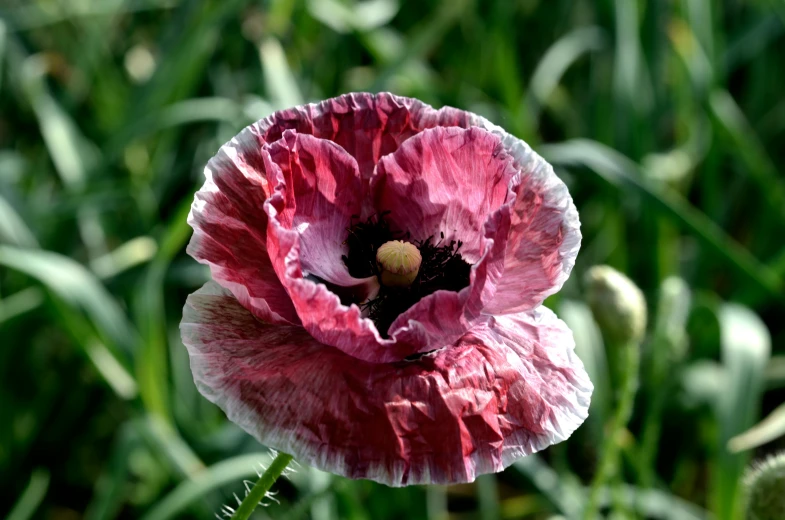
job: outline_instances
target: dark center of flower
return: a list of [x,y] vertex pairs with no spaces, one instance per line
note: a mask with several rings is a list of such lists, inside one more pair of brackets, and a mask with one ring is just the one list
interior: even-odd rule
[[388,329],[397,317],[426,296],[440,290],[459,291],[468,286],[470,281],[470,264],[465,261],[459,252],[463,242],[452,240],[445,244],[443,232],[437,242],[432,236],[420,241],[410,241],[419,251],[421,261],[416,278],[408,285],[384,283],[387,279],[383,267],[378,263],[377,253],[381,247],[390,242],[407,240],[409,233],[395,233],[384,219],[388,212],[370,217],[368,220],[355,222],[348,230],[347,244],[349,252],[341,258],[354,278],[365,278],[371,276],[379,276],[381,284],[380,291],[374,299],[364,302],[351,301],[350,297],[341,299],[344,304],[356,303],[368,312],[368,317],[372,320],[383,337],[389,337]]

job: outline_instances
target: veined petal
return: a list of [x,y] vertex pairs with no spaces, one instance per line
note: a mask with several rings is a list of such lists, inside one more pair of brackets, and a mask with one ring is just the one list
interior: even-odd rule
[[266,246],[267,216],[263,209],[264,201],[269,197],[276,180],[267,179],[261,145],[251,130],[246,129],[229,142],[225,144],[209,162],[204,171],[206,179],[204,186],[197,192],[187,221],[195,231],[186,251],[198,261],[209,266],[213,279],[231,291],[241,303],[253,312],[258,318],[271,323],[300,323],[287,292],[279,281],[268,256]]
[[189,351],[195,380],[201,393],[224,410],[230,419],[266,445],[293,454],[299,461],[351,478],[366,478],[394,486],[411,484],[471,482],[479,474],[501,471],[513,461],[568,437],[586,417],[592,387],[575,352],[571,332],[546,308],[496,319],[489,317],[452,346],[411,362],[367,363],[316,341],[303,328],[265,324],[255,319],[228,291],[211,282],[188,298],[181,327],[183,340]]
[[356,159],[363,177],[369,178],[379,158],[394,151],[404,141],[421,130],[438,125],[437,111],[419,100],[397,96],[389,93],[351,93],[314,104],[307,104],[280,111],[257,123],[251,127],[261,141],[271,143],[280,139],[284,131],[293,130],[300,134],[308,134],[335,142]]
[[[504,242],[510,222],[509,210],[500,210],[478,224],[481,243],[473,241],[471,254],[476,258],[469,288],[459,292],[440,291],[423,299],[396,319],[390,330],[391,339],[382,338],[372,321],[362,316],[359,306],[344,304],[339,297],[342,289],[361,295],[356,301],[373,294],[378,287],[377,278],[353,279],[340,259],[345,252],[344,241],[352,216],[367,214],[362,202],[367,199],[367,184],[359,175],[352,157],[332,142],[287,130],[279,141],[267,147],[270,154],[269,171],[276,170],[279,183],[275,192],[264,205],[269,217],[267,245],[274,267],[290,296],[303,326],[319,341],[333,346],[359,359],[374,362],[398,361],[412,355],[437,349],[452,343],[465,333],[479,316],[483,305],[493,295],[494,281],[499,276],[503,260]],[[503,181],[501,192],[493,194],[502,199],[508,191]],[[330,287],[319,281],[331,282]],[[311,274],[322,279],[313,280]]]
[[[367,211],[367,183],[360,177],[355,160],[339,146],[330,141],[286,130],[280,140],[267,147],[271,161],[267,171],[274,171],[279,191],[282,196],[280,208],[276,215],[277,222],[285,229],[297,232],[299,240],[299,258],[303,272],[346,289],[356,288],[361,292],[358,302],[379,286],[376,278],[358,279],[351,277],[341,258],[347,253],[346,236],[353,219],[361,218]],[[284,268],[281,263],[276,266],[279,276],[283,276]]]
[[503,281],[499,286],[493,301],[483,310],[488,314],[514,313],[534,308],[547,297],[558,292],[571,273],[581,244],[580,222],[576,208],[565,184],[554,172],[552,166],[530,148],[528,144],[512,135],[480,116],[450,107],[444,107],[438,111],[441,124],[480,127],[499,137],[503,147],[514,159],[515,165],[520,171],[520,181],[514,189],[516,197],[512,207],[512,225],[505,254]]
[[513,159],[503,150],[499,137],[479,128],[438,127],[425,130],[403,143],[399,149],[381,159],[371,180],[371,191],[377,212],[389,212],[387,219],[394,229],[410,233],[413,240],[423,240],[431,236],[438,239],[442,233],[445,241],[459,240],[463,243],[461,251],[470,263],[475,263],[481,255],[482,228],[491,215],[514,197],[510,185],[518,172],[513,166]]
[[397,327],[405,327],[410,321],[416,321],[432,335],[442,334],[447,342],[451,342],[468,330],[485,305],[492,299],[503,271],[504,255],[511,222],[510,207],[505,207],[515,199],[513,188],[518,176],[513,160],[503,149],[499,137],[479,128],[437,127],[423,131],[405,142],[393,153],[381,159],[371,180],[371,192],[377,213],[389,212],[387,218],[394,230],[409,233],[414,242],[429,239],[461,242],[460,254],[472,265],[469,286],[459,292],[440,291],[423,299],[400,316],[391,326],[390,333],[395,335]]

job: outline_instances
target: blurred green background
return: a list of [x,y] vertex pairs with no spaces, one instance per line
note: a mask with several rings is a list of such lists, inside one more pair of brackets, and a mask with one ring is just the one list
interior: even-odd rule
[[605,262],[628,274],[645,291],[650,318],[634,415],[622,442],[622,460],[603,499],[622,518],[740,518],[740,477],[749,460],[783,447],[785,384],[785,176],[785,0],[269,0],[0,0],[0,514],[12,519],[214,518],[270,456],[196,392],[178,330],[184,298],[207,280],[208,272],[183,253],[191,232],[185,217],[208,158],[240,129],[275,110],[352,91],[383,90],[478,112],[525,140],[550,161],[569,186],[581,215],[584,242],[572,279],[549,303],[571,327],[596,387],[589,421],[568,441],[470,485],[392,489],[369,482],[344,480],[303,467],[276,485],[278,501],[256,511],[257,518],[372,519],[496,519],[571,517],[581,510],[615,398],[609,352],[584,300],[581,278],[589,266]]

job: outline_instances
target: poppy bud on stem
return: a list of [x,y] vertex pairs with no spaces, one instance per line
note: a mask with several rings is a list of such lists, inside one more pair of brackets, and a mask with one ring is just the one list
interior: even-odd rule
[[614,385],[618,390],[616,408],[600,451],[600,459],[583,516],[588,520],[597,518],[601,490],[608,480],[619,470],[619,449],[627,424],[631,418],[635,395],[639,384],[640,348],[646,330],[647,312],[644,296],[638,287],[628,277],[608,266],[594,266],[586,273],[585,282],[588,303],[605,339],[608,356],[612,362],[611,371],[615,376]]
[[410,243],[397,240],[387,242],[378,248],[376,258],[381,274],[381,283],[389,287],[407,287],[411,285],[417,277],[422,260],[421,254],[417,247]]

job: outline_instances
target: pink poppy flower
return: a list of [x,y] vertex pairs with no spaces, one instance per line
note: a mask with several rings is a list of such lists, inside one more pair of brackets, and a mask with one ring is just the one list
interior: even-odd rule
[[[419,101],[388,94],[359,93],[281,111],[246,128],[220,150],[205,168],[206,182],[195,198],[188,221],[195,231],[187,252],[210,268],[213,280],[187,299],[181,329],[198,389],[232,420],[265,445],[294,455],[299,461],[351,478],[366,478],[390,485],[469,482],[480,474],[500,471],[519,458],[566,439],[586,418],[593,386],[574,350],[572,333],[541,301],[560,289],[573,267],[581,239],[578,216],[567,189],[544,160],[522,142],[478,115],[451,108],[435,109]],[[401,259],[408,271],[399,271],[388,260]],[[377,258],[381,245],[396,240],[391,249]]]

